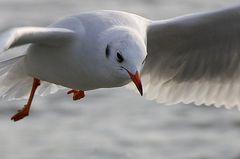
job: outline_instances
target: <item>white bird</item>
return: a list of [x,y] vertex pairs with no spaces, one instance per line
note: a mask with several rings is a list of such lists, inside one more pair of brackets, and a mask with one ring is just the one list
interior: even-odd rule
[[[78,100],[85,96],[84,91],[102,88],[118,87],[126,85],[132,80],[142,96],[144,90],[147,98],[155,100],[160,103],[175,104],[180,102],[221,106],[229,108],[240,105],[240,6],[216,11],[184,16],[171,19],[156,21],[150,20],[134,14],[117,11],[99,11],[87,12],[77,15],[66,17],[45,28],[39,27],[29,27],[15,28],[3,33],[0,37],[0,53],[13,47],[26,44],[30,44],[25,54],[11,59],[0,62],[0,97],[11,100],[26,97],[30,90],[32,83],[32,89],[27,104],[10,119],[17,121],[28,115],[36,88],[42,83],[37,93],[43,95],[54,93],[63,87],[71,88],[68,94],[73,93],[73,99]],[[142,82],[140,79],[140,71]]]

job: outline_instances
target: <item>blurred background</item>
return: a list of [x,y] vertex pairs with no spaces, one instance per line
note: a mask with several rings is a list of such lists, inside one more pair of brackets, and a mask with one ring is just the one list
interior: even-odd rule
[[[29,117],[16,123],[12,122],[10,118],[13,114],[25,104],[25,100],[8,102],[4,101],[0,101],[0,159],[36,159],[40,158],[61,159],[72,158],[95,159],[191,159],[240,159],[240,113],[237,109],[227,110],[223,108],[218,108],[202,106],[186,105],[181,104],[172,106],[167,106],[148,101],[136,94],[123,88],[105,89],[87,92],[87,96],[83,100],[75,102],[64,91],[47,97],[36,97]],[[238,4],[239,0],[203,0],[199,1],[193,0],[117,0],[106,0],[102,1],[96,0],[79,1],[75,0],[0,0],[0,32],[12,27],[23,26],[45,26],[57,19],[63,16],[74,14],[84,11],[100,9],[122,10],[138,14],[151,19],[164,19],[185,14],[203,11],[208,11]],[[14,49],[14,52],[23,51],[20,49]]]

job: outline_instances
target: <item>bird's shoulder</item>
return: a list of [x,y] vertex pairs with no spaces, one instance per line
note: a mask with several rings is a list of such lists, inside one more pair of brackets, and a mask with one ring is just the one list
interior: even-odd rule
[[83,12],[77,15],[73,15],[76,17],[81,19],[82,20],[91,20],[96,18],[96,19],[104,21],[108,21],[118,23],[120,23],[132,21],[148,21],[147,19],[142,16],[136,14],[123,11],[111,10],[94,10],[96,11],[91,11]]
[[150,21],[147,19],[143,17],[136,14],[126,12],[122,11],[108,10],[98,10],[94,11],[91,11],[83,12],[79,14],[72,15],[64,17],[58,20],[50,26],[68,28],[68,29],[81,31],[86,30],[96,29],[103,30],[110,28],[108,27],[117,26],[125,26],[130,27],[141,30],[146,30],[147,25]]

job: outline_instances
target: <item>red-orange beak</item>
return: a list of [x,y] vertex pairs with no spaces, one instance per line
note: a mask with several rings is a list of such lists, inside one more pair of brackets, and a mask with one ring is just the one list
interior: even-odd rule
[[135,74],[133,74],[127,70],[128,73],[130,77],[136,86],[142,97],[143,93],[143,91],[141,82],[139,73],[138,72],[137,70]]

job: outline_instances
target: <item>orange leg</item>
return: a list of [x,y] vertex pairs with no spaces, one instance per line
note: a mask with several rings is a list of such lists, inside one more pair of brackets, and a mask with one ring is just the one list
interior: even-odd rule
[[35,78],[34,77],[32,88],[27,104],[25,105],[24,106],[21,110],[17,110],[19,111],[13,116],[12,116],[11,120],[17,121],[24,118],[25,117],[29,115],[29,113],[32,102],[35,92],[37,88],[40,84],[40,80]]
[[78,100],[84,97],[85,97],[85,95],[84,91],[80,90],[71,90],[66,93],[68,94],[72,94],[73,92],[73,100]]

